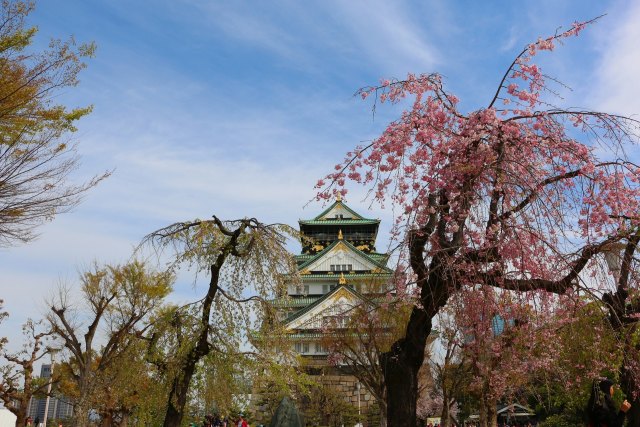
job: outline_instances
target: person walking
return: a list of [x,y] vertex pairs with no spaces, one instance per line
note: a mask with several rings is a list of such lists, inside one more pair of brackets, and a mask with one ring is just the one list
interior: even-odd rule
[[620,409],[616,410],[615,404],[612,398],[614,391],[614,385],[612,381],[608,379],[594,380],[587,409],[589,427],[622,427],[625,419],[626,413],[632,406],[626,399],[622,403]]
[[243,414],[239,414],[239,418],[238,420],[237,427],[249,427],[247,422],[244,418]]

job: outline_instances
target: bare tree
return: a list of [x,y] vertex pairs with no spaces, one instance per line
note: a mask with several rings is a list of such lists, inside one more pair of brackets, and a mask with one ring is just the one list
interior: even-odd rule
[[1,356],[7,363],[0,366],[0,398],[3,402],[5,407],[16,416],[16,427],[24,426],[27,418],[30,400],[34,395],[46,392],[49,382],[34,376],[34,364],[42,359],[49,352],[49,348],[43,345],[46,339],[52,335],[52,331],[46,329],[41,331],[42,322],[35,322],[29,319],[23,326],[23,334],[26,339],[22,350],[16,353],[9,353],[3,352]]
[[373,396],[379,408],[380,416],[380,427],[386,426],[387,399],[387,393],[380,356],[389,349],[393,342],[402,336],[403,331],[412,303],[396,298],[390,299],[382,305],[374,300],[366,300],[334,316],[324,316],[322,343],[329,350],[328,362],[356,378]]

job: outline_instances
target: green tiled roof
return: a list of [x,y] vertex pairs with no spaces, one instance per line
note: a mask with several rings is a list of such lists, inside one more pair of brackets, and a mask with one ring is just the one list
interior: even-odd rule
[[387,259],[388,261],[389,256],[388,254],[374,253],[367,253],[369,254],[365,254],[370,258],[378,260],[378,262],[384,263],[386,264]]
[[289,323],[298,318],[320,304],[341,289],[344,288],[358,297],[364,300],[365,298],[359,293],[352,288],[344,285],[339,285],[316,300],[316,301],[302,309],[292,314],[286,319],[285,318],[285,323]]
[[302,255],[295,255],[294,258],[297,264],[300,264],[305,262],[315,257],[317,255],[308,254],[304,254]]
[[308,278],[311,279],[333,279],[334,281],[339,279],[342,273],[344,274],[345,279],[354,279],[354,280],[366,278],[387,278],[392,276],[392,272],[380,273],[353,273],[335,272],[334,274],[323,273],[309,274],[305,274],[300,276],[303,281]]
[[295,333],[289,334],[288,333],[287,338],[294,339],[319,339],[325,337],[323,336],[326,336],[321,333],[315,332],[313,333]]
[[376,219],[329,219],[323,220],[321,219],[303,220],[302,219],[297,222],[302,225],[375,225],[380,223],[380,220]]
[[303,307],[307,305],[311,304],[322,296],[315,296],[313,297],[289,298],[276,299],[269,301],[270,304],[279,308],[298,307]]
[[[320,339],[327,336],[325,333],[315,332],[299,332],[288,334],[287,337],[291,339]],[[438,336],[438,331],[432,328],[430,335],[431,338],[434,339]]]
[[314,261],[322,256],[335,246],[341,242],[347,245],[351,250],[369,260],[373,263],[378,267],[388,272],[392,272],[382,261],[379,257],[372,257],[362,251],[358,249],[346,240],[335,240],[331,244],[311,258],[307,260],[302,264],[298,266],[298,269],[301,270],[305,268],[314,262]]
[[342,201],[335,201],[335,202],[319,214],[312,220],[320,220],[320,223],[328,223],[328,220],[321,220],[321,218],[338,205],[340,205],[354,216],[356,220],[374,221],[379,222],[378,220],[372,220],[364,218],[349,207]]

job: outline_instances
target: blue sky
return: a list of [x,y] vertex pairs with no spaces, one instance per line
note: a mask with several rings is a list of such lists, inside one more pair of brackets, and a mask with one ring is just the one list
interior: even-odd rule
[[[640,72],[640,3],[629,1],[538,1],[534,2],[424,1],[339,1],[75,0],[41,1],[30,22],[40,27],[37,44],[43,47],[50,37],[74,36],[78,41],[96,41],[98,53],[81,76],[81,85],[60,95],[58,100],[72,106],[94,104],[94,112],[81,122],[74,137],[84,162],[76,177],[81,180],[101,171],[115,169],[113,176],[92,191],[77,209],[40,228],[41,239],[29,245],[3,249],[0,259],[0,293],[11,316],[3,328],[17,344],[19,325],[29,317],[40,318],[45,310],[44,299],[61,281],[76,286],[78,271],[93,262],[123,263],[130,257],[133,248],[147,232],[176,221],[215,214],[224,218],[255,216],[266,222],[284,222],[294,225],[299,217],[313,217],[323,206],[313,203],[304,208],[314,194],[313,186],[352,146],[376,136],[397,111],[381,107],[373,120],[369,104],[351,96],[359,87],[375,83],[386,77],[403,77],[408,72],[441,72],[446,78],[446,87],[461,98],[463,108],[470,110],[486,105],[506,68],[525,44],[571,23],[608,13],[603,19],[553,53],[539,57],[545,72],[557,77],[574,89],[563,93],[565,105],[630,114],[640,113],[640,90],[636,82]],[[186,279],[177,284],[173,299],[190,300],[202,295],[202,288]],[[370,206],[359,188],[347,200],[358,211]],[[370,215],[391,223],[391,212],[374,207]]]

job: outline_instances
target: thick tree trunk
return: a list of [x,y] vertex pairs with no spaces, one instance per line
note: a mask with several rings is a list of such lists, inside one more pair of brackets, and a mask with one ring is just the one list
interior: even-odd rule
[[445,394],[445,396],[443,396],[443,406],[441,416],[441,426],[444,427],[451,427],[450,414],[449,409],[448,398]]
[[487,403],[487,415],[488,427],[497,427],[497,403],[493,400],[490,399]]
[[26,424],[26,420],[27,416],[25,411],[20,410],[18,413],[14,413],[15,416],[16,414],[16,418],[15,427],[24,427]]
[[379,402],[381,401],[378,402],[379,408],[380,420],[379,427],[388,427],[386,416],[387,416],[387,406],[385,402]]
[[479,418],[480,427],[497,427],[497,404],[496,400],[490,397],[489,384],[485,381],[481,395],[480,399]]
[[89,408],[86,402],[81,398],[83,400],[74,405],[73,427],[87,427],[89,422],[88,416]]
[[381,357],[381,363],[387,390],[387,427],[413,427],[417,426],[416,408],[418,393],[418,372],[423,363],[425,347],[432,325],[431,318],[420,308],[416,307],[412,310],[405,337],[395,342],[389,352],[383,353]]
[[182,373],[175,378],[170,391],[168,405],[163,425],[163,427],[179,427],[181,424],[187,399],[190,382],[193,376],[197,362],[200,358],[191,357],[182,372]]
[[450,419],[449,414],[449,410],[448,406],[445,401],[445,403],[443,403],[443,409],[441,415],[441,426],[444,427],[451,427]]
[[93,380],[90,361],[85,361],[83,366],[81,368],[77,382],[79,398],[74,402],[73,413],[73,421],[72,425],[75,427],[87,427],[89,424],[89,416],[90,404],[88,400],[91,393],[91,385]]
[[216,263],[211,266],[211,278],[208,292],[203,302],[202,312],[200,320],[201,331],[198,335],[195,345],[191,348],[187,355],[181,371],[173,380],[171,389],[169,394],[168,405],[164,420],[163,427],[179,427],[182,420],[187,399],[189,387],[197,365],[200,360],[210,352],[210,346],[208,341],[210,328],[209,324],[211,312],[212,303],[217,293],[220,270],[227,256],[225,252],[217,258]]
[[113,414],[110,410],[109,412],[102,414],[101,425],[101,427],[111,427],[114,425],[113,420]]
[[27,414],[29,407],[29,403],[30,399],[24,398],[27,396],[32,394],[31,388],[28,388],[21,399],[14,401],[12,406],[10,410],[16,417],[16,427],[24,427],[26,424]]

